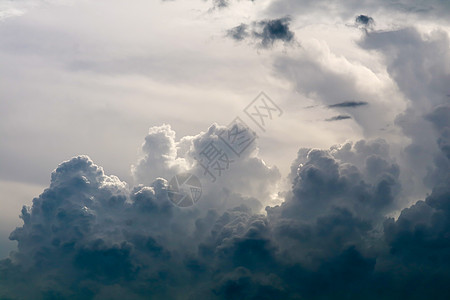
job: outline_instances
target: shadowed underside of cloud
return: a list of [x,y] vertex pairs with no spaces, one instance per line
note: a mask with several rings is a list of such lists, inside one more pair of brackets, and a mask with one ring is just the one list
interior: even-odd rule
[[241,41],[249,38],[257,42],[258,45],[263,48],[267,48],[271,46],[278,41],[284,42],[285,44],[290,43],[294,41],[294,32],[290,31],[289,25],[291,20],[288,16],[283,18],[276,19],[270,20],[264,20],[256,22],[250,25],[245,24],[241,24],[227,31],[227,36],[237,41]]
[[[400,169],[389,153],[389,145],[383,140],[363,141],[349,143],[326,150],[300,149],[289,176],[293,184],[282,205],[266,208],[267,215],[261,215],[241,193],[222,193],[221,189],[237,190],[238,186],[227,180],[218,187],[206,185],[210,190],[195,207],[184,209],[173,206],[167,196],[167,180],[160,178],[151,183],[130,188],[116,177],[107,175],[86,156],[79,156],[63,163],[52,173],[50,186],[38,197],[34,199],[32,207],[23,207],[21,217],[25,224],[11,233],[11,239],[18,241],[18,250],[7,259],[0,261],[0,299],[218,299],[396,299],[400,298],[423,299],[431,295],[436,299],[446,299],[450,294],[446,284],[450,278],[449,264],[450,206],[449,176],[440,178],[429,198],[403,210],[397,221],[384,217],[398,207],[402,189],[399,179]],[[221,128],[214,125],[206,132],[194,137],[187,137],[174,144],[174,134],[168,125],[150,129],[143,145],[144,156],[135,168],[137,180],[147,181],[152,177],[141,177],[146,167],[168,172],[179,162],[180,154],[185,160],[180,166],[189,165],[189,158],[211,140],[216,140]],[[236,176],[243,171],[239,170],[231,176],[265,184],[278,179],[266,168],[267,175],[261,177],[262,167],[255,164],[254,151],[250,151],[241,162],[248,167],[253,166],[257,175]],[[428,117],[445,144],[448,139],[448,110],[440,109]],[[264,198],[264,192],[257,197]]]

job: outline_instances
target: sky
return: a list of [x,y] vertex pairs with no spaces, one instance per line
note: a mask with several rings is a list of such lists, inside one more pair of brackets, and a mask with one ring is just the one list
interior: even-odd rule
[[[223,0],[109,1],[0,0],[0,255],[0,299],[268,299],[449,299],[450,235],[450,2],[446,0],[417,1],[395,0],[326,1],[292,0]],[[189,187],[202,192],[187,205],[174,204],[174,179],[187,183],[191,173],[195,179]]]

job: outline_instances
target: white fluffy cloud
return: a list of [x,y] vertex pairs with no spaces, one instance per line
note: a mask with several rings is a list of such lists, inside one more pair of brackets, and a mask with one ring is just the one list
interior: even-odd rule
[[[258,155],[257,140],[253,141],[238,157],[220,138],[221,132],[228,131],[227,127],[214,124],[207,131],[194,136],[186,136],[176,141],[174,131],[167,125],[150,128],[149,132],[142,147],[143,156],[132,169],[136,183],[148,184],[160,176],[169,180],[174,176],[181,173],[190,172],[199,177],[203,183],[204,192],[209,202],[214,201],[218,203],[200,203],[199,206],[212,207],[219,205],[225,208],[229,208],[239,204],[232,198],[238,194],[253,198],[248,200],[254,203],[249,205],[256,210],[263,208],[260,203],[267,204],[277,196],[274,192],[278,186],[281,176],[277,168],[268,166]],[[217,167],[212,166],[208,172],[206,159],[201,153],[211,145],[226,155],[223,159],[223,163]],[[253,137],[248,131],[247,133],[249,138]],[[221,167],[225,170],[215,170]]]

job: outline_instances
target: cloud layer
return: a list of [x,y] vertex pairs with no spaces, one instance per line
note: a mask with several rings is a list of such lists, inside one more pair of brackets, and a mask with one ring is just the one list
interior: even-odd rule
[[[249,184],[238,185],[233,179],[224,177],[222,183],[204,185],[208,191],[197,205],[187,209],[175,207],[167,198],[167,179],[155,178],[153,182],[131,188],[115,176],[109,176],[86,156],[79,156],[63,163],[52,173],[50,186],[33,202],[33,207],[23,207],[21,217],[25,224],[12,232],[10,238],[19,242],[18,250],[0,264],[0,290],[2,298],[66,299],[143,299],[147,298],[220,299],[275,299],[320,298],[351,299],[372,298],[395,299],[401,296],[419,300],[430,295],[439,300],[448,297],[446,283],[450,278],[448,263],[450,224],[448,153],[449,108],[442,105],[427,117],[433,123],[446,165],[436,165],[446,176],[440,178],[427,198],[402,211],[398,219],[386,219],[386,215],[396,210],[400,203],[401,185],[399,178],[400,169],[389,153],[389,146],[384,140],[362,141],[349,143],[326,150],[300,149],[291,171],[292,189],[285,194],[285,200],[281,205],[266,208],[267,215],[258,214],[258,200],[249,198],[243,194],[258,194]],[[144,157],[134,169],[138,177],[145,171],[173,172],[176,163],[195,155],[209,139],[216,140],[221,128],[214,125],[206,132],[174,142],[174,133],[168,125],[150,129],[143,145]],[[244,178],[267,187],[278,179],[255,155],[253,150],[238,162],[254,171]],[[232,178],[243,171],[237,166],[229,169]],[[264,199],[269,191],[259,190],[258,199]]]

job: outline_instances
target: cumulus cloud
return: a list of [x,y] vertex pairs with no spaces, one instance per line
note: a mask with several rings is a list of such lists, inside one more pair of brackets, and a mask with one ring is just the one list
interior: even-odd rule
[[[390,132],[397,132],[390,142],[397,143],[397,151],[401,151],[398,160],[404,170],[401,175],[403,183],[409,186],[403,192],[409,196],[412,203],[419,197],[423,197],[433,187],[439,172],[435,164],[435,160],[444,161],[439,147],[445,147],[445,134],[439,136],[428,116],[437,108],[448,104],[446,83],[450,80],[447,65],[450,56],[448,34],[440,29],[423,35],[417,28],[408,27],[403,29],[373,31],[369,34],[364,34],[358,42],[360,48],[381,55],[382,63],[386,65],[386,74],[395,85],[395,101],[391,99],[392,89],[381,86],[375,90],[363,86],[361,77],[367,80],[373,76],[373,84],[376,85],[384,75],[366,69],[360,73],[357,66],[344,59],[335,57],[328,47],[311,46],[306,40],[298,55],[278,57],[273,64],[276,73],[293,83],[297,91],[316,102],[338,111],[339,115],[349,115],[362,129],[366,137],[380,136],[380,128],[386,128],[386,124],[390,124]],[[336,103],[336,97],[343,99],[363,99],[371,105],[358,105],[360,101],[349,101]],[[394,108],[403,101],[407,109]],[[352,109],[358,107],[365,109]],[[405,137],[412,140],[404,140]],[[436,143],[437,138],[440,142]]]
[[[268,202],[281,176],[277,168],[269,166],[258,156],[258,149],[256,140],[250,144],[238,157],[226,143],[223,136],[231,128],[214,124],[206,131],[194,136],[186,136],[176,141],[174,132],[169,125],[151,127],[142,146],[143,156],[138,160],[137,164],[132,166],[132,171],[135,179],[135,183],[148,185],[160,176],[169,180],[177,174],[189,171],[205,181],[205,194],[216,195],[213,199],[222,201],[222,205],[229,208],[240,203],[234,202],[233,197],[238,194],[248,197],[253,204],[247,203],[253,208],[260,207],[260,202]],[[222,159],[222,165],[208,166],[208,157],[205,153],[212,150],[220,151]],[[252,133],[248,131],[243,127],[238,127],[237,131],[248,135],[242,136],[242,140],[251,140],[255,138]],[[218,205],[218,203],[202,203],[201,205]],[[225,198],[231,198],[226,201],[220,197],[216,197],[218,194]]]
[[[303,148],[299,150],[290,175],[292,186],[281,205],[266,208],[267,216],[251,208],[252,202],[238,191],[265,197],[266,192],[257,189],[277,179],[255,154],[256,144],[238,162],[257,173],[229,179],[204,186],[211,189],[196,206],[185,208],[175,207],[167,197],[168,180],[158,178],[148,184],[131,187],[116,177],[107,175],[86,156],[79,156],[63,163],[52,173],[50,185],[40,196],[34,199],[32,207],[23,207],[21,217],[25,225],[13,231],[10,238],[18,242],[18,249],[0,264],[0,294],[2,298],[29,298],[40,299],[59,298],[108,299],[123,298],[136,299],[157,298],[268,299],[281,298],[286,299],[335,297],[349,300],[375,296],[392,300],[400,295],[420,298],[430,292],[438,298],[446,294],[445,283],[450,277],[446,264],[448,260],[449,204],[448,175],[439,182],[429,197],[404,210],[398,220],[386,219],[386,215],[398,208],[401,185],[399,178],[400,170],[385,140],[362,141],[349,143],[323,150]],[[174,136],[167,125],[151,128],[144,144],[146,166],[169,170],[173,167],[165,159],[192,161],[206,143],[218,140],[224,126],[212,125],[208,131],[173,142]],[[436,132],[447,132],[446,110],[440,110],[428,117],[435,120]],[[222,205],[223,189],[228,186],[229,190],[227,197],[228,205]],[[236,171],[229,169],[231,178],[244,171],[236,166]],[[413,280],[419,280],[413,294],[408,288]],[[251,188],[251,181],[262,183],[256,189]],[[189,170],[201,176],[202,168]],[[166,163],[157,166],[153,160]]]
[[132,171],[136,183],[141,184],[149,184],[159,177],[170,178],[179,173],[186,171],[187,168],[186,161],[182,158],[177,157],[177,146],[175,140],[175,132],[171,129],[170,125],[164,125],[162,126],[149,128],[149,134],[145,137],[145,141],[142,145],[141,150],[142,156],[135,165],[132,166]]
[[[34,199],[32,207],[23,207],[21,217],[25,224],[11,233],[10,239],[19,242],[18,251],[12,254],[10,258],[1,262],[0,272],[4,274],[12,272],[17,276],[25,278],[40,278],[39,282],[21,293],[21,281],[8,281],[2,276],[0,282],[0,296],[46,299],[50,297],[69,298],[110,298],[112,289],[117,297],[142,299],[150,296],[176,298],[183,294],[182,289],[163,288],[165,280],[173,281],[173,285],[186,284],[185,276],[210,276],[212,271],[198,253],[202,243],[206,246],[211,238],[211,228],[217,228],[217,232],[234,226],[255,219],[245,230],[251,232],[264,218],[253,214],[261,209],[261,202],[268,197],[280,175],[276,168],[269,168],[256,154],[256,145],[252,145],[237,163],[242,164],[229,169],[230,174],[221,178],[214,184],[208,183],[201,167],[197,166],[189,170],[203,179],[205,192],[201,203],[190,209],[177,208],[169,201],[167,193],[168,184],[166,179],[156,178],[144,185],[138,184],[131,188],[116,177],[105,175],[103,169],[95,164],[86,156],[79,156],[63,163],[52,173],[50,186],[39,197]],[[174,141],[175,135],[168,125],[150,128],[142,148],[144,155],[133,168],[137,183],[150,180],[156,170],[164,174],[177,171],[179,166],[173,163],[185,159],[192,162],[209,142],[219,142],[219,134],[227,127],[214,125],[207,131],[196,136],[184,137],[178,144]],[[213,290],[201,291],[196,288],[191,293],[214,294]],[[153,285],[143,284],[147,281],[155,281]],[[237,174],[245,174],[245,178],[238,178]],[[243,234],[241,228],[236,233]],[[222,215],[228,209],[232,210]]]
[[[407,102],[407,109],[396,117],[396,123],[407,140],[401,149],[389,140],[368,138],[374,135],[371,117],[389,118],[391,103],[380,103],[379,89],[369,90],[358,78],[376,77],[367,67],[362,71],[348,60],[336,58],[327,47],[306,48],[291,56],[276,57],[274,68],[277,75],[291,83],[296,91],[310,96],[312,100],[347,115],[339,115],[329,120],[353,119],[361,126],[367,138],[322,149],[307,147],[300,148],[288,176],[290,187],[286,190],[279,190],[280,171],[260,158],[257,138],[239,155],[224,142],[229,127],[214,124],[199,134],[177,138],[175,131],[167,124],[150,128],[140,149],[140,156],[132,167],[134,183],[127,183],[115,176],[107,174],[87,156],[78,156],[62,163],[52,172],[49,186],[28,206],[23,206],[20,217],[24,223],[10,234],[10,239],[17,242],[18,248],[6,259],[0,260],[0,299],[371,299],[449,299],[450,265],[450,107],[448,103],[449,61],[450,55],[448,34],[439,30],[426,35],[413,28],[369,32],[358,42],[361,49],[379,54],[386,64],[386,72]],[[263,48],[279,42],[291,43],[294,38],[287,18],[281,18],[241,26],[227,33],[235,40],[253,39]],[[174,206],[168,196],[168,180],[179,172],[191,172],[202,180],[203,196],[196,205],[186,208]],[[223,168],[209,168],[207,154],[210,146],[218,148]],[[429,194],[408,204],[411,189],[422,182]],[[281,197],[283,202],[275,206],[268,206],[272,197]],[[367,99],[368,102],[349,101],[336,103],[336,99]],[[322,2],[300,1],[298,5],[315,6]],[[255,133],[245,132],[243,140],[253,140]],[[399,1],[404,7],[411,8],[406,2]],[[245,129],[239,124],[236,131]]]
[[[446,66],[450,61],[449,38],[447,33],[439,30],[423,35],[415,27],[389,31],[378,31],[365,36],[359,43],[365,49],[380,51],[385,56],[388,72],[408,101],[406,110],[397,116],[395,122],[402,130],[404,134],[411,139],[411,143],[405,147],[404,163],[405,173],[410,174],[412,182],[411,189],[414,190],[424,185],[431,189],[440,175],[440,169],[438,165],[446,165],[446,160],[442,157],[443,153],[439,147],[445,144],[446,137],[445,122],[446,106],[448,106],[448,101],[445,96],[448,89],[447,84],[450,79],[450,72]],[[436,164],[436,160],[441,162]]]

